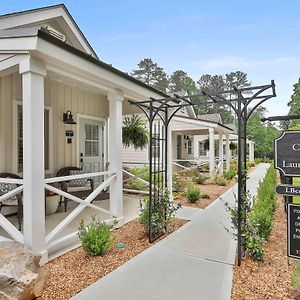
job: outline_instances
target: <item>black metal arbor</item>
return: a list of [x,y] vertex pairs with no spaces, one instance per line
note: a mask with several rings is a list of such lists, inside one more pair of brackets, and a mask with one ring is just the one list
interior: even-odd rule
[[[255,110],[262,104],[269,99],[276,96],[275,89],[275,84],[273,79],[270,84],[266,85],[241,88],[234,87],[230,90],[212,92],[203,90],[198,94],[183,96],[175,95],[175,97],[171,97],[160,99],[151,98],[146,101],[130,101],[130,103],[139,107],[145,114],[149,122],[150,134],[150,152],[149,171],[150,175],[149,190],[149,240],[152,242],[164,233],[165,225],[165,217],[158,220],[157,213],[157,209],[162,208],[162,204],[166,199],[165,192],[167,191],[168,165],[167,152],[168,154],[168,145],[167,141],[169,124],[174,115],[183,107],[194,105],[192,98],[204,96],[210,100],[200,103],[204,105],[217,104],[230,107],[237,117],[238,133],[238,231],[237,233],[238,239],[238,265],[240,265],[242,260],[242,208],[243,200],[246,196],[246,185],[247,173],[246,162],[247,122]],[[161,128],[156,119],[162,120],[162,128]],[[157,146],[159,142],[161,149],[157,152]]]
[[149,241],[152,242],[165,233],[166,225],[166,207],[169,195],[168,194],[168,140],[168,130],[170,122],[173,117],[178,111],[184,107],[194,105],[189,99],[184,98],[174,97],[175,98],[157,99],[151,98],[146,101],[129,101],[130,103],[135,105],[141,109],[145,114],[149,123],[150,138],[149,143],[149,199],[147,204],[149,211]]

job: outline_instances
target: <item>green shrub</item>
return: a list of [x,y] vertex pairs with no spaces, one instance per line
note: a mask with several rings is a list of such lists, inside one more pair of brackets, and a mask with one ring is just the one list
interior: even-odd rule
[[198,184],[204,184],[207,179],[207,177],[199,174],[198,176],[197,174],[197,176],[193,178],[193,181],[197,183]]
[[129,189],[138,190],[148,190],[148,186],[144,183],[139,180],[135,179],[128,181],[128,187]]
[[201,194],[199,189],[195,187],[190,187],[187,192],[187,197],[190,202],[193,203],[197,202],[200,198]]
[[275,186],[276,184],[276,171],[272,165],[268,170],[264,180],[260,184],[258,191],[256,200],[254,204],[252,212],[250,214],[250,220],[256,224],[260,236],[266,240],[267,240],[270,234],[272,226],[273,218],[276,208],[277,203],[276,202]]
[[256,158],[254,159],[255,163],[255,164],[264,163],[271,163],[272,161],[270,158],[266,157],[262,157],[260,158]]
[[92,256],[101,255],[108,251],[111,247],[114,241],[111,235],[111,227],[105,223],[100,221],[100,219],[93,215],[91,224],[86,225],[82,219],[79,226],[78,235],[81,241],[81,245],[84,250],[88,255]]
[[175,192],[180,193],[178,192],[183,192],[185,188],[185,183],[182,179],[174,177],[172,183],[173,188],[173,192]]
[[[266,240],[268,240],[272,227],[273,219],[277,204],[275,191],[276,179],[276,171],[273,166],[270,166],[264,179],[259,186],[256,199],[252,207],[251,206],[252,200],[248,195],[241,201],[242,237],[242,244],[248,254],[255,260],[263,260],[264,252],[264,244]],[[233,225],[233,235],[237,238],[236,232],[237,226],[237,206],[233,207],[229,207],[228,203],[226,203],[226,208],[230,213]]]
[[223,175],[226,180],[230,180],[234,178],[237,174],[237,169],[233,167],[230,167],[228,171],[223,173],[225,174]]
[[223,177],[216,177],[214,181],[215,183],[216,184],[220,186],[226,186],[227,184],[227,180]]
[[205,193],[201,195],[201,198],[206,199],[210,199],[210,196],[206,193]]
[[259,261],[263,261],[264,257],[264,239],[262,238],[257,234],[248,234],[246,238],[246,248],[248,253],[252,258],[254,260]]
[[169,193],[167,190],[164,194],[154,200],[156,205],[152,205],[152,209],[151,220],[150,219],[149,213],[150,203],[149,198],[144,198],[140,203],[140,207],[139,222],[143,225],[145,233],[149,235],[149,221],[151,222],[152,234],[155,235],[160,234],[165,232],[165,230],[171,222],[173,217],[174,217],[177,210],[183,206],[180,204],[174,204],[174,202],[170,200]]

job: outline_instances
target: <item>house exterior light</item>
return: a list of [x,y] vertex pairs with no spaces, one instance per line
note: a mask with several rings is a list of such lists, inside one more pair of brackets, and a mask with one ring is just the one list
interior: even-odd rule
[[64,113],[63,114],[63,120],[64,124],[78,124],[73,120],[73,116],[70,110],[68,110]]

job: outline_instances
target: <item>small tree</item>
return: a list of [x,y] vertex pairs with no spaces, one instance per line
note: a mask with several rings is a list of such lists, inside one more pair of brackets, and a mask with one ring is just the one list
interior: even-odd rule
[[146,126],[146,121],[144,120],[140,117],[136,115],[133,115],[129,117],[125,117],[125,119],[123,123],[122,133],[123,137],[123,144],[127,147],[132,146],[136,149],[143,149],[148,145],[149,141],[149,134],[148,130]]

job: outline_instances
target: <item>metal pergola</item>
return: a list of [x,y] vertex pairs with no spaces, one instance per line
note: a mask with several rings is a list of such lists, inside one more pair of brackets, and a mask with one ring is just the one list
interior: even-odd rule
[[166,232],[166,216],[161,217],[157,212],[162,209],[165,209],[165,199],[168,195],[168,130],[170,122],[173,117],[178,111],[184,107],[193,105],[191,100],[177,96],[172,98],[158,99],[151,98],[145,101],[129,101],[130,103],[135,105],[141,109],[145,114],[148,120],[149,124],[150,137],[149,142],[149,199],[147,205],[149,205],[149,230],[148,234],[150,243],[154,241]]
[[[230,90],[218,91],[213,92],[204,90],[197,94],[183,96],[175,95],[171,97],[160,99],[151,98],[145,101],[136,101],[130,100],[129,102],[140,108],[145,114],[149,122],[150,134],[150,153],[149,170],[150,174],[149,195],[149,239],[151,243],[165,232],[164,231],[158,232],[154,231],[153,218],[153,214],[164,198],[163,193],[167,190],[168,166],[168,158],[167,160],[168,146],[167,140],[168,134],[168,127],[171,120],[174,116],[181,108],[194,105],[192,99],[198,97],[206,97],[205,102],[199,103],[204,105],[213,104],[221,104],[232,109],[237,119],[238,131],[238,208],[238,228],[237,232],[238,242],[238,265],[240,265],[242,260],[242,221],[242,208],[243,200],[246,196],[246,181],[247,177],[246,158],[247,122],[255,110],[266,101],[276,96],[274,79],[270,84],[265,85],[240,88],[234,87]],[[159,131],[155,123],[156,118],[162,121],[163,131]],[[162,148],[159,154],[154,153],[156,142],[160,142]],[[159,176],[156,174],[163,174],[163,176]],[[165,227],[163,223],[161,228]]]

